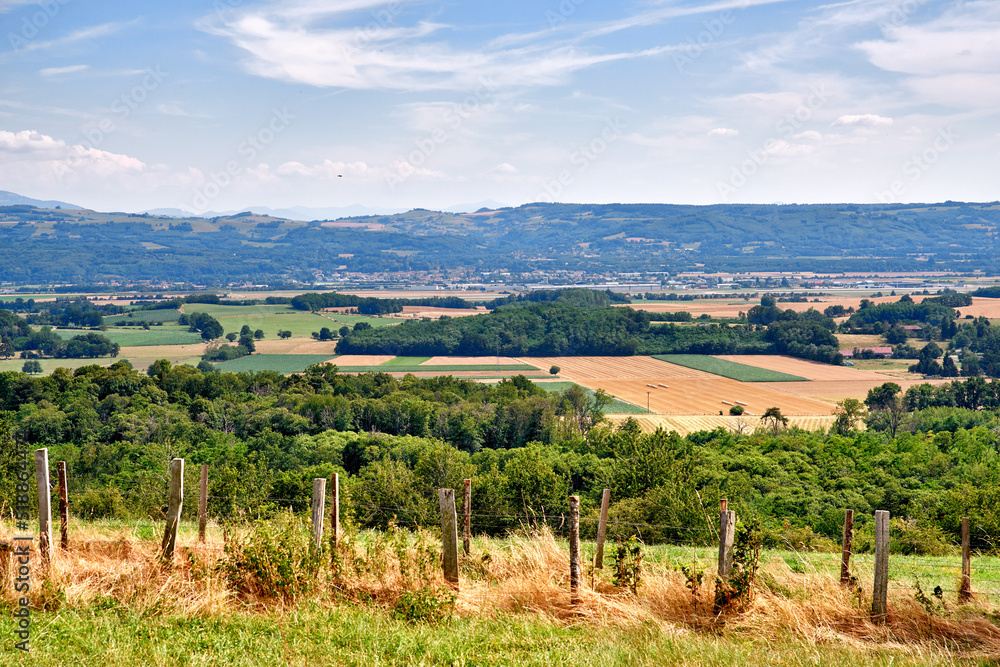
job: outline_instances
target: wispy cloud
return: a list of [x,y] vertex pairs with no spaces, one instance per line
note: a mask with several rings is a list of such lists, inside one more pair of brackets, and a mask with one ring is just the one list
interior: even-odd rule
[[89,65],[71,65],[73,66],[56,67],[46,68],[39,70],[39,74],[45,77],[49,77],[80,72],[88,69]]
[[[563,83],[573,72],[603,63],[656,56],[677,47],[657,46],[641,50],[606,53],[567,40],[544,40],[547,31],[529,34],[522,39],[495,40],[483,48],[474,50],[453,45],[448,38],[452,26],[423,20],[407,26],[397,25],[398,15],[390,13],[385,4],[360,0],[331,8],[328,3],[300,2],[289,7],[236,10],[207,17],[197,24],[201,30],[226,38],[249,55],[244,64],[248,72],[264,77],[326,87],[402,90],[470,90],[486,82],[500,86],[542,86]],[[350,22],[352,10],[377,6],[383,8],[372,13],[366,26],[360,27]],[[387,6],[403,7],[406,3],[399,2]]]

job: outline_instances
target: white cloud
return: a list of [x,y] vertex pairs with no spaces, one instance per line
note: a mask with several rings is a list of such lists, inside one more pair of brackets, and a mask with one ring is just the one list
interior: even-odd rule
[[[514,47],[494,45],[473,50],[451,46],[447,40],[448,26],[423,20],[405,28],[395,23],[406,2],[385,3],[357,0],[348,6],[302,0],[280,8],[257,7],[216,14],[199,22],[198,27],[208,33],[224,37],[250,55],[243,64],[250,73],[263,77],[324,87],[341,87],[355,89],[431,90],[474,90],[486,83],[497,86],[542,86],[563,83],[571,73],[597,64],[658,55],[677,47],[658,47],[632,52],[596,53],[568,41],[547,43],[534,37],[527,45]],[[372,14],[377,19],[362,27],[351,23],[350,10],[374,6],[383,7]]]
[[739,136],[739,131],[735,129],[723,127],[718,127],[708,132],[709,136],[730,137]]
[[857,114],[855,115],[843,115],[837,118],[832,125],[835,126],[861,126],[865,127],[888,126],[893,124],[893,119],[875,114]]
[[55,76],[63,74],[68,74],[83,71],[90,67],[87,65],[73,65],[71,66],[46,68],[39,70],[39,74],[46,77]]

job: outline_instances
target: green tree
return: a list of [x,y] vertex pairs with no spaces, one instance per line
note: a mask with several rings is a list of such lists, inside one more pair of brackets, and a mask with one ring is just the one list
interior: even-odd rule
[[29,374],[38,374],[43,372],[41,364],[38,360],[26,360],[22,366],[22,372]]
[[256,329],[253,334],[254,339],[256,340],[260,340],[264,339],[265,335],[263,329]]
[[857,424],[865,417],[865,411],[864,406],[859,400],[852,398],[847,398],[837,403],[837,407],[833,414],[836,418],[834,424],[834,431],[839,434],[846,435],[853,431],[857,428]]
[[776,436],[782,427],[786,427],[788,423],[788,419],[783,415],[778,407],[769,407],[759,419],[765,426],[773,431]]

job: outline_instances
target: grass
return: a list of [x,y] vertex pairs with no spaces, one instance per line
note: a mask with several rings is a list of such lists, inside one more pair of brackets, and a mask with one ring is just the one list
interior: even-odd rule
[[721,359],[707,355],[687,355],[653,355],[653,358],[678,365],[718,375],[743,382],[791,382],[808,381],[807,378]]
[[178,321],[181,315],[181,311],[174,309],[159,309],[155,310],[134,310],[126,314],[107,316],[103,318],[105,324],[109,326],[114,326],[119,322],[133,323],[152,322],[174,322]]
[[[995,605],[983,596],[959,610],[950,592],[939,609],[927,609],[916,602],[911,587],[890,586],[890,614],[886,627],[872,625],[867,618],[870,599],[841,588],[828,570],[838,563],[839,554],[804,554],[788,551],[764,552],[754,600],[743,612],[713,612],[714,547],[646,546],[641,585],[635,595],[612,584],[613,555],[608,555],[604,571],[584,572],[577,606],[569,603],[567,544],[544,531],[501,539],[474,538],[471,558],[461,558],[460,585],[453,605],[439,621],[402,620],[390,612],[406,591],[441,587],[439,539],[432,533],[349,532],[337,552],[342,574],[333,575],[326,560],[311,576],[309,589],[287,599],[266,597],[267,592],[239,593],[215,565],[223,555],[222,528],[211,523],[206,545],[195,543],[196,524],[182,520],[172,567],[166,568],[157,559],[161,522],[82,522],[71,522],[71,551],[56,553],[49,590],[44,594],[38,566],[33,567],[31,654],[13,649],[14,599],[10,589],[0,591],[0,664],[21,666],[214,665],[560,665],[588,667],[610,665],[981,665],[994,664],[1000,648]],[[702,562],[706,579],[695,596],[687,586],[679,565]],[[247,527],[229,526],[229,540],[247,535]],[[593,558],[594,543],[584,542],[582,561]],[[309,540],[302,523],[292,542]],[[920,560],[896,556],[892,559],[926,567]],[[10,538],[12,528],[0,523],[0,537]],[[41,611],[42,594],[56,610]],[[870,586],[868,572],[860,571],[863,586]]]
[[376,317],[313,313],[294,309],[286,305],[230,306],[211,304],[184,304],[183,311],[188,314],[196,312],[206,313],[218,319],[226,332],[239,332],[244,325],[249,326],[252,330],[263,329],[268,338],[276,337],[278,329],[292,331],[292,338],[310,338],[312,332],[317,332],[323,327],[337,329],[344,324],[352,325],[363,320],[375,327],[395,324],[399,321]]
[[241,372],[270,370],[286,374],[296,373],[304,371],[308,366],[328,361],[337,355],[332,355],[254,354],[241,358],[215,364],[216,368],[222,372]]
[[431,357],[412,357],[398,356],[382,364],[382,366],[417,366],[431,359]]
[[[174,325],[165,325],[161,326],[151,326],[149,330],[133,327],[111,327],[106,331],[100,333],[112,341],[123,347],[162,346],[177,345],[189,345],[203,342],[200,334],[196,332],[190,332],[186,326]],[[69,337],[69,330],[60,330],[59,333],[65,338]]]

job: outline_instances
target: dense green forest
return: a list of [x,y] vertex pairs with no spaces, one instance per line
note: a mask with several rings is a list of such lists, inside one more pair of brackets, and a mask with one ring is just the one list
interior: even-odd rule
[[[167,465],[173,457],[185,457],[194,476],[199,463],[211,464],[210,513],[222,521],[272,512],[283,506],[306,510],[313,478],[339,472],[344,476],[344,513],[360,526],[382,525],[394,515],[399,525],[430,525],[436,520],[435,488],[460,486],[462,478],[472,478],[475,512],[495,518],[476,529],[497,534],[537,518],[564,513],[569,492],[583,496],[585,515],[592,515],[602,488],[613,489],[615,521],[638,525],[645,540],[692,539],[723,495],[744,514],[761,515],[775,540],[811,541],[839,535],[843,508],[854,508],[862,526],[874,508],[911,521],[910,541],[893,539],[898,549],[933,553],[956,536],[961,515],[973,517],[977,547],[990,548],[1000,536],[1000,461],[998,455],[1000,384],[978,378],[903,392],[891,384],[872,390],[866,405],[844,401],[837,427],[828,433],[782,429],[780,420],[744,434],[719,429],[683,437],[662,431],[644,435],[632,421],[613,428],[601,422],[607,395],[589,394],[576,386],[552,395],[519,376],[492,386],[449,377],[397,379],[382,373],[342,376],[332,365],[312,366],[303,374],[205,372],[161,361],[141,375],[122,361],[108,368],[91,366],[37,378],[14,372],[0,373],[0,408],[3,412],[0,466],[12,466],[17,440],[29,447],[49,447],[51,459],[69,462],[74,512],[84,516],[162,516]],[[11,506],[14,475],[1,476],[0,505]],[[855,430],[863,418],[869,430]]]
[[94,283],[111,280],[163,280],[222,286],[235,281],[275,283],[286,279],[312,283],[318,272],[327,275],[343,270],[365,274],[463,269],[467,276],[499,271],[521,274],[538,270],[569,270],[598,275],[610,271],[771,271],[777,259],[786,271],[866,272],[946,270],[995,273],[1000,205],[946,202],[938,204],[808,205],[709,205],[618,204],[596,205],[536,203],[473,214],[454,214],[417,209],[404,214],[346,219],[351,225],[283,220],[246,213],[207,219],[10,206],[0,208],[1,242],[22,252],[0,256],[0,280],[18,283]]
[[[337,352],[343,354],[390,354],[404,356],[466,355],[545,356],[616,356],[666,354],[783,354],[835,364],[842,363],[837,341],[832,332],[836,327],[833,320],[813,310],[803,313],[767,306],[767,321],[689,325],[665,324],[650,326],[650,314],[627,307],[609,307],[610,297],[604,293],[585,290],[562,290],[536,293],[547,298],[514,300],[494,308],[490,313],[435,321],[407,321],[399,326],[351,331],[338,342]],[[763,297],[763,303],[775,302],[773,297]]]

